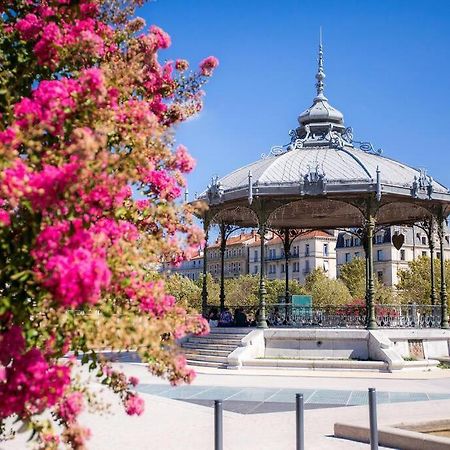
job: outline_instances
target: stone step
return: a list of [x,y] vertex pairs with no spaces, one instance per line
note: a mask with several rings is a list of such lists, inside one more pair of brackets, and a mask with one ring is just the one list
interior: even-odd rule
[[205,367],[218,368],[227,368],[227,365],[222,363],[212,362],[201,361],[192,359],[187,361],[188,365],[193,366]]
[[237,339],[229,339],[213,338],[193,337],[189,337],[186,342],[191,343],[203,343],[217,345],[228,345],[237,347],[241,344],[241,340]]
[[235,345],[215,344],[212,344],[200,342],[198,343],[185,342],[180,346],[183,348],[201,349],[220,350],[229,351],[229,352],[233,351],[236,347]]
[[246,331],[226,331],[228,332],[220,331],[216,331],[222,329],[212,328],[211,327],[210,332],[208,335],[212,335],[229,336],[238,336],[242,337],[245,336],[250,333],[250,330]]
[[234,350],[228,351],[230,350],[215,350],[208,348],[184,348],[185,355],[186,354],[208,355],[215,356],[219,356],[226,357]]
[[225,356],[217,356],[207,355],[192,353],[185,353],[185,356],[188,361],[191,360],[210,362],[223,363],[227,363],[227,357]]
[[210,339],[219,340],[241,340],[246,336],[244,335],[240,335],[220,334],[207,334],[209,335],[201,336],[190,336],[190,338],[197,338],[206,340]]

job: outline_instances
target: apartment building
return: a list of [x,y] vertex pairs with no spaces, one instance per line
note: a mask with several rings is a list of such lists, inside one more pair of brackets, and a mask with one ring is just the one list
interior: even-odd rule
[[[318,230],[308,232],[297,237],[293,242],[290,249],[291,253],[288,270],[290,279],[295,279],[303,284],[308,274],[315,269],[320,268],[331,278],[336,278],[336,238],[333,232],[329,232]],[[265,272],[268,279],[285,279],[285,258],[283,242],[277,235],[269,235],[265,248]],[[249,245],[249,274],[258,275],[260,268],[260,242],[258,238],[257,241]]]
[[194,281],[199,279],[203,273],[203,251],[199,251],[198,253],[193,256],[193,258],[187,261],[183,261],[179,266],[175,266],[169,263],[164,263],[161,268],[161,272],[176,273],[185,276],[190,279]]
[[[227,239],[227,243],[224,258],[224,278],[232,278],[247,274],[249,273],[248,256],[248,250],[251,245],[256,242],[259,242],[258,234],[254,230],[249,233],[242,233],[235,236],[231,236]],[[207,270],[215,278],[220,278],[221,270],[220,236],[216,241],[208,247],[207,254]]]
[[[373,243],[374,265],[374,272],[379,281],[388,286],[395,286],[398,282],[398,271],[408,268],[408,262],[416,259],[421,256],[430,256],[429,244],[427,235],[424,230],[417,226],[392,226],[379,231],[375,234]],[[338,233],[336,247],[337,269],[338,274],[341,266],[355,258],[365,258],[364,249],[361,240],[349,231],[345,231]],[[446,259],[450,258],[449,231],[446,227],[444,241],[444,256]],[[393,235],[403,235],[404,243],[400,249],[396,249],[392,241]],[[435,258],[440,258],[438,238],[435,235]]]

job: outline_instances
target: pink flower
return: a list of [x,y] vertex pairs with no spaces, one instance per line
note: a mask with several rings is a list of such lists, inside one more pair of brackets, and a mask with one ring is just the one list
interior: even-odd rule
[[126,412],[129,415],[141,415],[144,411],[144,403],[143,399],[137,396],[137,394],[133,394],[129,393],[126,398],[124,403]]
[[187,70],[189,67],[189,62],[183,59],[177,59],[175,63],[175,69],[181,72]]
[[150,28],[150,33],[155,39],[157,48],[161,48],[164,49],[168,48],[171,44],[171,39],[169,35],[163,30],[159,27],[152,25]]
[[67,395],[62,401],[59,405],[58,411],[58,415],[66,422],[70,423],[75,422],[78,416],[84,409],[84,398],[82,392],[76,391]]
[[56,364],[52,365],[46,361],[41,351],[36,348],[32,348],[24,353],[24,341],[21,329],[16,325],[0,335],[0,355],[5,371],[3,378],[6,382],[0,383],[0,419],[16,414],[21,415],[26,409],[33,414],[39,413],[57,403],[70,381],[70,371],[69,367]]
[[24,18],[19,20],[16,24],[16,28],[18,31],[22,39],[28,40],[33,38],[37,38],[38,33],[40,32],[43,26],[43,21],[37,18],[36,14],[27,14]]
[[176,160],[176,165],[179,170],[184,173],[188,173],[192,171],[195,167],[195,161],[189,154],[186,147],[183,145],[179,145],[176,150],[175,156]]
[[205,76],[210,76],[215,68],[217,68],[219,64],[219,62],[217,58],[213,56],[210,56],[201,61],[200,66],[200,70],[202,75]]
[[137,377],[133,376],[130,376],[128,382],[129,380],[129,383],[133,386],[137,386],[139,383],[139,379]]
[[163,199],[172,200],[176,198],[181,194],[181,190],[179,185],[175,178],[168,174],[168,172],[164,170],[149,170],[144,173],[143,181],[149,185],[151,191],[156,195]]

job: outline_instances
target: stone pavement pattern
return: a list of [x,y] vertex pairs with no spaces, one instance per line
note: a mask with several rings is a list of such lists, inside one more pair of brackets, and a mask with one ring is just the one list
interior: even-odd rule
[[[142,450],[153,449],[176,450],[211,450],[213,446],[213,409],[168,398],[142,393],[146,403],[146,411],[142,417],[128,417],[115,400],[112,407],[113,415],[99,416],[83,413],[82,422],[91,427],[93,434],[89,447],[94,450]],[[442,394],[450,394],[450,371],[410,374],[401,378],[387,374],[355,374],[339,372],[315,373],[296,371],[278,371],[276,376],[269,372],[236,372],[209,369],[209,372],[199,374],[194,386],[220,386],[232,388],[253,387],[287,389],[341,390],[365,391],[370,385],[387,392],[420,392]],[[291,411],[257,414],[242,414],[224,411],[224,450],[292,450],[295,446],[295,414]],[[306,449],[369,449],[369,445],[332,437],[334,422],[368,421],[367,406],[347,406],[347,407],[316,409],[305,412]],[[428,400],[423,402],[379,404],[379,422],[397,421],[401,418],[431,418],[446,411],[450,415],[450,400]],[[136,364],[124,364],[126,373],[138,376],[141,380],[141,387],[163,385],[161,381],[148,374],[143,366]],[[13,442],[0,445],[3,450],[26,449],[25,436]],[[109,392],[105,395],[112,403],[114,398]],[[97,383],[95,389],[102,389]]]

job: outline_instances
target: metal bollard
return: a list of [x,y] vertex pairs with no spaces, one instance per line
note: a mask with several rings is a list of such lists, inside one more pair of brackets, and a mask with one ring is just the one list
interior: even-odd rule
[[215,442],[214,450],[223,450],[223,407],[222,400],[215,400],[214,415],[214,444]]
[[376,393],[375,388],[369,388],[369,409],[370,431],[370,442],[371,450],[378,450],[378,437],[377,416]]
[[298,393],[296,396],[296,450],[304,450],[304,403],[303,394]]

